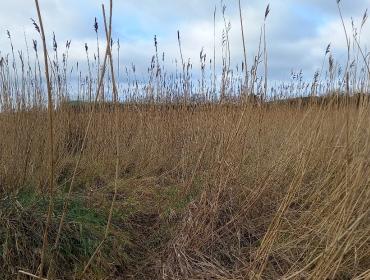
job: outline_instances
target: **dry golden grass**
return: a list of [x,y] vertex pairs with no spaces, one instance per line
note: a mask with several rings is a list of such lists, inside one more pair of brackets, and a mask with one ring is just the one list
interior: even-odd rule
[[[126,216],[134,225],[123,224],[114,230],[129,231],[134,247],[148,246],[145,259],[141,259],[149,271],[146,277],[155,271],[158,278],[179,279],[204,279],[212,276],[218,279],[237,279],[245,277],[279,278],[352,279],[366,271],[370,266],[369,216],[370,203],[369,177],[369,146],[368,107],[351,107],[349,158],[347,162],[345,121],[344,108],[314,106],[302,109],[276,106],[265,111],[259,140],[258,109],[252,107],[209,105],[192,109],[177,107],[170,108],[158,107],[122,107],[119,113],[119,143],[121,152],[116,212]],[[47,164],[43,159],[47,155],[44,120],[47,113],[34,112],[23,115],[23,122],[35,120],[28,130],[20,126],[23,137],[16,137],[11,133],[4,134],[1,152],[2,163],[3,193],[15,192],[21,186],[29,186],[42,193],[47,181]],[[114,113],[101,110],[94,115],[93,126],[78,173],[78,182],[74,195],[83,198],[88,205],[108,210],[115,170],[115,130],[108,124],[114,121]],[[55,113],[57,174],[58,193],[62,196],[73,167],[76,150],[80,144],[88,113],[66,109]],[[1,123],[1,130],[14,131],[20,115],[8,115]],[[128,266],[123,273],[144,273],[145,269]],[[137,223],[149,223],[143,226],[150,232],[142,236],[141,228],[130,228]],[[31,244],[23,244],[28,255],[33,253]],[[31,147],[28,154],[18,147]],[[156,232],[166,231],[166,236],[156,236]],[[125,213],[130,202],[134,208]],[[124,244],[114,250],[126,250]],[[245,109],[245,113],[238,126],[240,115]],[[261,147],[260,155],[257,154],[257,144]],[[20,262],[21,268],[29,264]],[[76,265],[84,262],[78,259]],[[29,158],[26,162],[20,158]]]
[[[16,64],[2,58],[0,63],[0,279],[10,279],[32,277],[38,279],[133,279],[370,279],[370,154],[369,99],[363,86],[368,79],[367,72],[353,78],[355,69],[367,66],[360,63],[335,77],[335,66],[329,63],[330,80],[322,90],[326,97],[317,97],[321,74],[317,73],[312,83],[305,86],[294,80],[289,88],[309,91],[305,98],[283,99],[292,95],[283,86],[275,90],[277,100],[267,98],[268,72],[266,37],[264,26],[261,35],[261,45],[257,57],[263,58],[264,86],[257,82],[258,58],[250,71],[245,67],[237,80],[232,77],[229,64],[224,64],[221,84],[216,94],[215,72],[209,85],[203,79],[199,90],[191,84],[190,65],[182,62],[181,77],[166,84],[158,56],[157,42],[148,84],[142,90],[135,86],[123,92],[116,88],[114,65],[110,44],[112,12],[104,28],[107,42],[102,70],[92,76],[90,61],[85,86],[78,85],[78,93],[68,92],[67,68],[65,60],[58,68],[58,49],[55,41],[53,61],[48,92],[43,81],[38,59],[18,73]],[[230,58],[227,25],[225,20],[225,62]],[[109,87],[113,89],[112,104],[107,100]],[[120,94],[127,94],[127,102],[118,102]],[[240,21],[243,30],[241,6],[239,1]],[[98,26],[96,22],[95,28],[99,48]],[[265,27],[270,9],[265,12]],[[181,38],[178,32],[178,41],[181,54]],[[201,71],[205,77],[205,60]],[[38,58],[37,43],[33,49]],[[355,50],[363,52],[358,43]],[[91,76],[100,77],[96,82]],[[77,102],[69,102],[77,96]],[[111,79],[105,77],[109,71]]]

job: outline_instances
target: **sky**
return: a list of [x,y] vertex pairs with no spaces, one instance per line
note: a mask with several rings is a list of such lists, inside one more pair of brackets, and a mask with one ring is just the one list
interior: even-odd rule
[[[174,69],[176,60],[180,60],[177,38],[177,30],[181,33],[183,53],[185,59],[190,59],[194,68],[200,68],[199,53],[203,49],[209,59],[213,56],[214,37],[213,14],[216,7],[216,30],[217,68],[221,70],[221,46],[224,23],[222,16],[222,5],[220,0],[115,0],[113,18],[113,40],[120,40],[121,65],[129,66],[135,64],[137,72],[146,73],[154,52],[153,37],[157,35],[160,53],[164,52],[167,68]],[[266,5],[270,3],[271,11],[267,21],[266,30],[269,70],[269,78],[273,80],[289,80],[291,71],[303,71],[304,77],[309,78],[321,67],[327,45],[331,42],[331,49],[334,56],[338,61],[344,61],[346,54],[346,43],[335,0],[241,0],[249,64],[257,51],[260,29],[263,22]],[[88,44],[91,53],[95,51],[96,39],[93,27],[95,17],[98,17],[100,40],[104,39],[101,11],[102,0],[39,0],[44,20],[49,49],[51,48],[53,31],[55,32],[58,45],[62,48],[67,40],[71,40],[70,61],[85,61],[84,44]],[[35,31],[30,18],[37,19],[34,1],[28,0],[1,0],[0,21],[0,57],[10,52],[9,41],[6,30],[10,31],[15,49],[25,50],[25,36],[31,46],[32,39],[39,39],[39,35]],[[240,65],[243,58],[243,53],[238,8],[238,0],[223,0],[226,7],[225,18],[231,24],[230,39],[232,66]],[[370,5],[370,0],[342,0],[341,5],[347,29],[351,31],[351,17],[358,27],[365,11]],[[365,26],[362,39],[364,50],[370,41],[369,27]]]

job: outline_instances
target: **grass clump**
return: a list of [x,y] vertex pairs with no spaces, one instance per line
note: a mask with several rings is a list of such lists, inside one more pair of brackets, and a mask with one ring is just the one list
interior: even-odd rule
[[[41,250],[42,238],[39,231],[45,226],[45,215],[48,205],[48,199],[31,188],[27,188],[1,199],[0,222],[1,263],[4,279],[13,279],[19,269],[24,269],[31,266],[32,270],[36,272],[39,260],[36,253]],[[98,210],[92,205],[88,205],[82,197],[74,197],[71,202],[69,210],[66,216],[66,228],[61,238],[62,242],[56,261],[61,264],[57,268],[56,274],[65,277],[73,277],[74,273],[82,269],[84,262],[90,257],[103,235],[106,224],[107,210]],[[108,241],[108,244],[99,257],[99,263],[93,266],[93,270],[97,273],[111,272],[114,265],[122,266],[127,260],[125,247],[129,246],[128,236],[123,232],[116,231]],[[50,234],[51,241],[57,229],[58,216],[62,210],[64,194],[60,194],[55,197]],[[112,255],[108,246],[114,246],[118,250]],[[121,219],[114,219],[115,226],[121,225]],[[110,262],[110,266],[101,265]],[[50,257],[50,252],[46,255]]]

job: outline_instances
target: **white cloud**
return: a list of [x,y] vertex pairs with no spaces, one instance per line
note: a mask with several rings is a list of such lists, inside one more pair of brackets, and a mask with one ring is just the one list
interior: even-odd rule
[[[190,58],[195,68],[199,69],[199,52],[203,48],[209,58],[213,57],[213,8],[217,6],[216,40],[217,62],[221,63],[221,37],[223,25],[219,0],[156,0],[144,0],[140,1],[128,0],[115,0],[114,5],[114,38],[120,38],[122,61],[127,65],[136,64],[138,71],[144,74],[154,53],[153,36],[158,34],[159,48],[160,52],[165,52],[168,67],[173,69],[175,59],[179,60],[179,54],[176,31],[181,30],[182,45],[185,58]],[[335,0],[280,0],[271,2],[271,13],[267,21],[267,31],[270,71],[271,79],[289,79],[290,69],[302,69],[307,79],[321,64],[325,49],[328,43],[332,43],[332,50],[342,62],[345,57],[346,44],[341,24],[337,12]],[[101,2],[97,0],[40,0],[49,45],[51,45],[52,32],[55,31],[59,45],[63,46],[66,40],[72,40],[70,59],[85,61],[84,43],[89,43],[91,57],[95,47],[95,35],[93,31],[93,20],[97,14],[101,23]],[[25,48],[23,31],[29,39],[39,38],[29,18],[37,18],[33,1],[24,0],[3,1],[0,13],[0,51],[2,55],[10,51],[6,30],[10,29],[16,50]],[[260,29],[268,0],[242,1],[249,62],[257,51]],[[230,39],[232,55],[232,67],[242,62],[242,48],[237,1],[224,1],[227,5],[226,16],[231,23]],[[370,0],[342,1],[343,13],[350,32],[350,17],[354,17],[356,23],[361,22],[363,11],[370,5]],[[366,26],[362,41],[363,45],[370,43],[370,33]],[[100,32],[103,27],[100,23]]]

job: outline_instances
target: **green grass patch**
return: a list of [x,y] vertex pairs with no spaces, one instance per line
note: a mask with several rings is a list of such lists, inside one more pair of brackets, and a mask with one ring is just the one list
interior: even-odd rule
[[[13,267],[24,267],[32,271],[36,269],[39,262],[39,257],[42,244],[42,235],[45,224],[48,206],[48,198],[30,188],[26,188],[13,195],[0,199],[0,267],[10,278]],[[104,236],[109,209],[93,207],[86,203],[83,196],[73,196],[70,201],[61,237],[59,250],[56,258],[57,268],[56,275],[63,275],[67,272],[80,271],[92,254]],[[92,264],[91,269],[95,271],[108,271],[115,265],[121,266],[128,261],[125,248],[130,245],[128,234],[125,230],[113,230],[99,254],[99,262]],[[59,193],[54,196],[54,210],[49,232],[49,251],[56,237],[63,206],[65,194]],[[118,212],[114,221],[120,222]],[[118,227],[114,223],[112,227]]]

